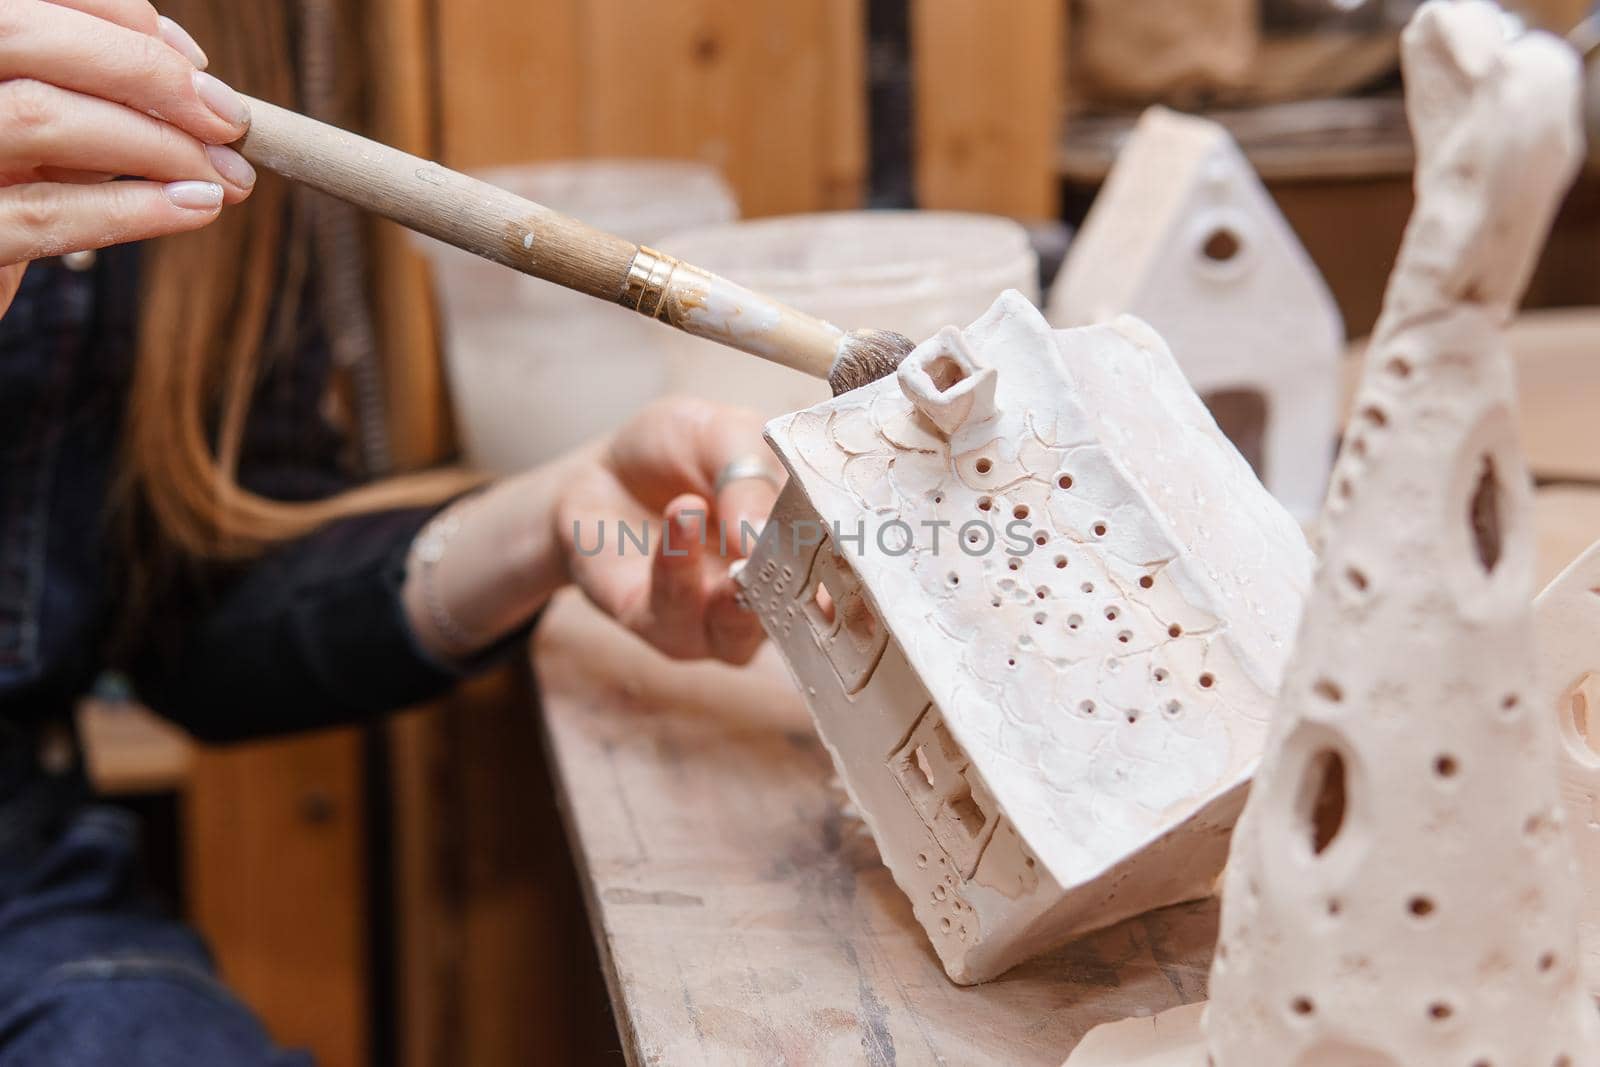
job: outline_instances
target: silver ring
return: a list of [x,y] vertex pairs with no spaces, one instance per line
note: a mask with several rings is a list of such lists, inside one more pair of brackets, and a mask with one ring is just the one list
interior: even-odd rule
[[714,494],[719,496],[728,485],[735,481],[756,479],[766,481],[776,489],[781,481],[763,458],[757,455],[744,455],[731,460],[719,471],[714,482]]

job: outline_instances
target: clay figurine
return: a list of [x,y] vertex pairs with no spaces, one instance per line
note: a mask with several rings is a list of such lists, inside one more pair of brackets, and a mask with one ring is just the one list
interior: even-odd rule
[[1146,910],[1210,894],[1261,743],[1312,565],[1304,535],[1220,432],[1156,333],[1136,319],[1056,332],[1022,295],[1008,291],[968,329],[948,328],[916,349],[894,376],[768,424],[767,438],[793,475],[739,580],[806,697],[850,795],[954,981],[976,983],[1073,936]]
[[1532,35],[1508,44],[1499,7],[1474,0],[1435,0],[1422,6],[1402,37],[1407,106],[1418,149],[1417,195],[1323,517],[1324,548],[1256,782],[1235,834],[1224,883],[1221,928],[1200,1035],[1192,1012],[1149,1027],[1162,1053],[1144,1055],[1142,1022],[1090,1038],[1069,1065],[1376,1067],[1583,1067],[1600,1063],[1600,1019],[1582,984],[1578,947],[1579,887],[1557,787],[1555,726],[1540,698],[1530,606],[1534,544],[1530,520],[1531,482],[1515,436],[1513,370],[1502,335],[1579,157],[1576,57],[1552,37]]

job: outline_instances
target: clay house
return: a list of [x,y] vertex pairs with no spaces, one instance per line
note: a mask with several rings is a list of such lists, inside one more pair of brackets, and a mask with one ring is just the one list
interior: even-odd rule
[[1319,272],[1237,145],[1220,124],[1157,107],[1147,110],[1129,137],[1072,246],[1050,294],[1047,317],[1060,328],[1104,322],[1124,313],[1141,317],[1160,334],[1225,431],[1253,463],[1265,484],[1298,519],[1312,518],[1322,501],[1338,433],[1339,369],[1344,337],[1341,316]]
[[768,424],[767,438],[793,476],[739,580],[803,691],[846,787],[953,980],[977,983],[1086,929],[1210,892],[1258,754],[1312,564],[1300,528],[1221,433],[1156,333],[1136,319],[1056,332],[1023,296],[1010,291],[968,329],[948,328],[913,352],[897,375]]

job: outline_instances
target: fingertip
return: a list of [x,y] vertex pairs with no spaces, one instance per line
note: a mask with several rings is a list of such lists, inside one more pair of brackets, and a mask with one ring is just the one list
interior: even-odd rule
[[197,70],[204,71],[209,65],[208,56],[191,35],[176,22],[167,16],[157,16],[157,34],[162,41],[185,57]]
[[179,181],[163,184],[162,191],[167,201],[174,206],[186,211],[214,215],[219,212],[224,202],[225,192],[221,183],[206,181]]

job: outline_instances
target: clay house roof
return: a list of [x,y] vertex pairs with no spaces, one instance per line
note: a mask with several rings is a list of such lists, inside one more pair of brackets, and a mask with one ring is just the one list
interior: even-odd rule
[[1313,563],[1301,531],[1220,432],[1158,336],[1137,319],[1056,332],[1023,296],[1010,291],[966,331],[949,328],[914,351],[897,375],[769,423],[766,435],[821,520],[839,531],[832,544],[859,576],[873,609],[896,640],[1005,814],[1060,885],[1078,884],[1126,856],[1130,836],[1159,835],[1252,773]]

